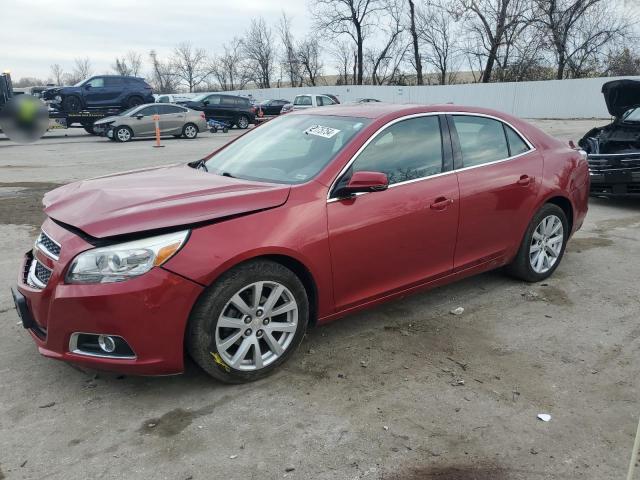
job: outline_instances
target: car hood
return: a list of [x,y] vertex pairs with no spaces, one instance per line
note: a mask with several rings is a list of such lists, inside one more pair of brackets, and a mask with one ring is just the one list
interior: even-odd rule
[[602,90],[609,114],[617,118],[621,118],[624,113],[631,108],[640,106],[640,81],[624,79],[622,80],[616,80],[605,83],[602,87]]
[[111,116],[103,118],[94,122],[94,125],[98,125],[111,123],[123,117],[119,116],[115,115],[117,116]]
[[277,207],[285,203],[291,190],[289,185],[255,182],[216,175],[182,165],[168,166],[122,173],[73,183],[54,190],[45,195],[43,201],[45,213],[52,219],[76,228],[93,237],[100,238],[166,228],[186,226]]

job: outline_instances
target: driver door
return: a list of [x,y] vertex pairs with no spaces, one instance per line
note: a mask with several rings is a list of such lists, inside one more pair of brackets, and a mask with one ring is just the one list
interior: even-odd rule
[[449,134],[442,135],[440,115],[429,115],[396,122],[377,134],[373,139],[357,156],[350,167],[337,182],[333,190],[347,182],[354,171],[372,171],[385,173],[389,180],[389,187],[386,191],[368,193],[341,199],[330,196],[327,206],[329,235],[336,309],[341,310],[444,276],[452,271],[458,225],[459,197],[457,178],[452,168]]

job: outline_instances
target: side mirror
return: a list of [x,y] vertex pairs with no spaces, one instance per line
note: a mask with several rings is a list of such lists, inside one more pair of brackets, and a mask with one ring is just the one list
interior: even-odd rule
[[135,116],[137,117],[136,118],[139,120],[145,117],[143,116],[145,115],[139,114]]
[[203,101],[203,105],[205,105],[205,106],[209,105],[210,102],[208,100],[204,100],[206,101]]
[[335,194],[340,198],[349,197],[357,193],[382,191],[387,189],[389,185],[387,175],[381,172],[361,171],[353,173],[353,174],[347,185],[339,189]]
[[88,84],[84,85],[84,88],[87,90],[91,89],[92,85],[91,87],[91,84]]

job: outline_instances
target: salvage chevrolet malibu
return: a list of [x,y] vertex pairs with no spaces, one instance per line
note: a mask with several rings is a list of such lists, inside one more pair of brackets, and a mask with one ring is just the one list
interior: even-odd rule
[[491,110],[454,106],[419,106],[373,104],[331,107],[292,113],[261,125],[198,162],[128,172],[74,183],[49,192],[43,201],[47,218],[32,250],[26,253],[13,298],[22,320],[43,355],[94,368],[137,374],[170,374],[182,372],[185,349],[208,374],[225,382],[244,382],[263,377],[289,358],[310,325],[320,324],[393,298],[503,266],[516,277],[532,283],[549,277],[560,264],[568,238],[581,226],[587,211],[589,172],[584,153],[570,148],[521,120]]

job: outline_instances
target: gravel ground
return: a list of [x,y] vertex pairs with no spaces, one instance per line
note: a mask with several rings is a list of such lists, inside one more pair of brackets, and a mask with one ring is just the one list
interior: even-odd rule
[[[78,479],[82,478],[137,479],[368,479],[411,480],[595,479],[624,478],[639,412],[638,361],[640,350],[638,275],[640,268],[640,202],[593,199],[585,225],[570,243],[562,265],[546,283],[529,286],[495,271],[385,305],[312,330],[291,360],[276,375],[250,385],[226,386],[214,382],[190,362],[184,375],[168,377],[128,377],[82,370],[39,356],[29,336],[19,326],[9,293],[23,252],[30,247],[42,218],[39,202],[43,193],[58,184],[127,169],[197,159],[238,134],[204,134],[194,141],[167,139],[164,148],[155,150],[147,140],[122,145],[74,131],[55,133],[33,145],[17,146],[0,136],[0,247],[4,252],[0,264],[0,479]],[[607,122],[600,120],[534,122],[558,137],[577,140],[588,128]],[[539,412],[552,415],[548,424],[536,419]],[[465,308],[463,315],[449,314],[459,305]]]

